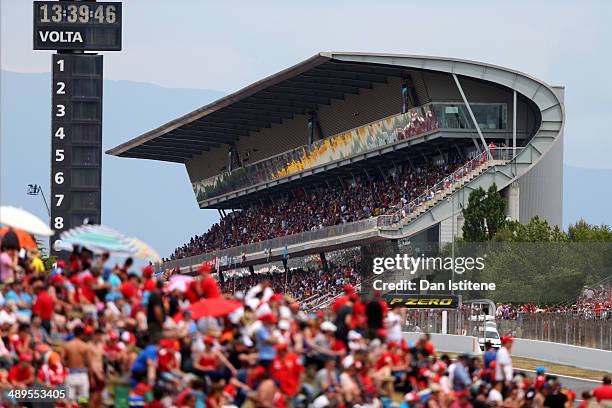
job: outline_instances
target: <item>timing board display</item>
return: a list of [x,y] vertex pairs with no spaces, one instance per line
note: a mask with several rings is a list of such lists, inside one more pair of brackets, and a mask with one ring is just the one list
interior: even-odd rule
[[51,226],[55,231],[55,236],[51,239],[52,247],[61,232],[81,224],[87,219],[91,223],[100,223],[101,201],[102,118],[103,56],[93,54],[54,54],[52,61],[52,107],[51,158]]
[[35,50],[50,50],[115,51],[121,50],[121,31],[122,3],[118,2],[56,1],[34,1],[34,8],[33,41]]

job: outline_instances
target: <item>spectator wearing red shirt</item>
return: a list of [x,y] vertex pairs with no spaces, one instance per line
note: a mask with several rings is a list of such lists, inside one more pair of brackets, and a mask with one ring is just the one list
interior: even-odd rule
[[295,353],[288,351],[288,347],[286,343],[280,343],[276,345],[277,353],[270,366],[270,374],[273,379],[279,383],[281,391],[286,395],[291,398],[296,396],[300,390],[304,377],[304,367]]
[[199,269],[199,272],[202,273],[202,279],[200,282],[200,293],[203,298],[216,298],[221,296],[221,291],[219,286],[216,280],[212,276],[212,267],[208,264],[204,263]]
[[605,400],[610,401],[612,400],[612,379],[608,376],[604,376],[602,381],[602,385],[595,388],[592,392],[592,396],[597,399],[598,404]]
[[33,313],[41,318],[41,323],[45,330],[50,334],[51,332],[51,323],[53,315],[54,307],[54,301],[47,291],[42,282],[39,281],[35,284],[34,289],[36,296],[36,300],[32,308]]
[[50,352],[48,359],[48,363],[43,364],[39,369],[38,374],[38,380],[42,383],[48,386],[54,387],[61,384],[64,384],[67,376],[67,371],[61,363],[61,359],[60,355],[56,352]]
[[12,366],[9,372],[8,379],[11,384],[15,387],[23,388],[31,386],[33,384],[35,371],[31,363],[33,358],[31,354],[27,353],[22,353],[19,357],[19,363]]

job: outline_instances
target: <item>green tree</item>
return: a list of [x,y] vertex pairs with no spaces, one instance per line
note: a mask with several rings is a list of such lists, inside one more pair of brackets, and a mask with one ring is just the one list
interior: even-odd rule
[[612,229],[606,225],[597,226],[588,224],[585,220],[581,219],[573,225],[569,225],[568,232],[569,239],[573,242],[612,242]]
[[490,187],[487,192],[480,187],[470,193],[467,207],[462,210],[464,219],[463,232],[463,237],[466,242],[480,242],[492,239],[500,229],[505,227],[506,224],[504,212],[506,204],[506,199],[497,191],[497,187],[494,182]]
[[488,189],[486,198],[485,198],[483,203],[485,212],[487,232],[487,236],[489,240],[495,236],[499,229],[503,228],[506,222],[505,215],[506,199],[498,192],[496,184],[494,182]]
[[467,242],[480,242],[485,241],[486,237],[485,228],[485,209],[483,204],[486,193],[480,186],[479,188],[471,192],[468,199],[468,205],[462,211],[464,222],[462,230],[463,234],[463,239]]

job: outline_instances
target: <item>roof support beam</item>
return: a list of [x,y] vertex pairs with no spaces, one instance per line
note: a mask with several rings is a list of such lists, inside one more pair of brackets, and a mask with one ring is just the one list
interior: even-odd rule
[[372,89],[372,83],[371,81],[355,79],[335,78],[330,77],[329,75],[325,76],[312,74],[302,74],[295,79],[297,80],[309,82],[316,82],[322,84],[331,84],[351,86],[361,88]]
[[344,99],[345,95],[343,92],[339,92],[335,91],[320,89],[312,89],[297,87],[281,84],[270,88],[270,91],[277,92],[275,91],[285,92],[289,94],[296,94],[310,96],[318,96],[328,98],[340,99]]
[[251,113],[258,116],[264,115],[268,115],[277,116],[282,118],[287,119],[293,118],[293,113],[282,112],[275,110],[257,109],[241,107],[237,107],[235,108],[226,108],[223,112],[232,113]]
[[320,90],[327,90],[336,92],[340,92],[346,94],[358,94],[360,88],[356,86],[340,85],[336,84],[318,83],[296,80],[288,80],[283,82],[283,84],[288,84],[292,87],[309,90],[313,89]]
[[129,151],[124,153],[119,156],[126,157],[146,159],[165,161],[180,163],[185,163],[186,158],[182,157],[163,154],[163,152],[157,152],[157,154],[153,153],[149,153],[133,151]]
[[194,131],[180,130],[180,127],[179,130],[175,130],[167,134],[171,137],[185,137],[189,138],[193,137],[200,140],[205,141],[215,142],[222,143],[230,143],[234,141],[238,140],[238,136],[229,134],[225,135],[221,133],[212,131],[206,131],[202,130]]
[[330,98],[314,96],[296,95],[289,95],[283,92],[276,92],[265,90],[267,91],[262,91],[257,95],[268,97],[282,101],[286,100],[289,101],[305,101],[312,102],[318,104],[323,104],[328,105],[331,103]]

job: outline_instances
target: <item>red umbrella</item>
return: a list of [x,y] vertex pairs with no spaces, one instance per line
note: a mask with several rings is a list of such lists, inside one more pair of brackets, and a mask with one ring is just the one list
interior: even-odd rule
[[35,239],[29,233],[17,228],[4,227],[0,229],[0,237],[4,237],[7,233],[12,232],[16,235],[17,239],[18,239],[20,248],[24,248],[30,250],[38,248]]
[[243,305],[240,302],[220,297],[208,298],[202,299],[190,305],[187,310],[191,312],[191,319],[197,320],[203,317],[221,317],[229,314]]

